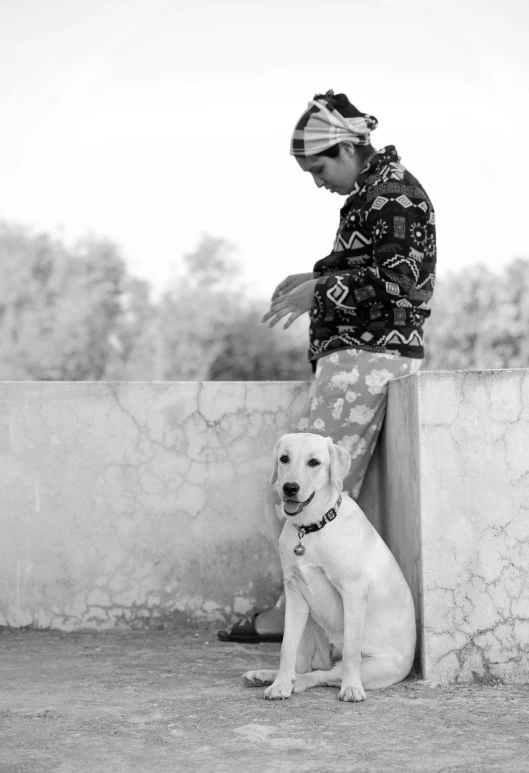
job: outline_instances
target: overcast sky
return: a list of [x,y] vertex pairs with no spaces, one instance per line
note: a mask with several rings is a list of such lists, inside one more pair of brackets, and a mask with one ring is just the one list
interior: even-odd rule
[[232,3],[173,0],[0,0],[0,217],[61,234],[68,241],[88,231],[116,240],[133,273],[162,288],[184,253],[196,245],[203,231],[236,243],[245,276],[255,291],[267,296],[286,274],[311,270],[313,263],[331,250],[343,197],[318,189],[289,154],[289,141],[295,122],[315,92],[344,91],[359,109],[377,116],[380,126],[372,136],[374,147],[395,144],[405,164],[427,189],[437,213],[439,275],[481,262],[497,269],[516,256],[529,257],[527,182],[529,174],[529,3],[525,0],[351,0],[347,2],[269,0]]

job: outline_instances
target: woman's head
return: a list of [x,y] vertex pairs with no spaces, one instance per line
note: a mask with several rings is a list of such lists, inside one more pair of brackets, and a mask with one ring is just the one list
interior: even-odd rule
[[323,154],[317,154],[306,157],[296,157],[296,160],[303,171],[311,173],[318,188],[323,187],[332,192],[341,195],[348,195],[353,190],[356,180],[365,166],[365,162],[360,160],[359,156],[354,147],[349,143],[341,143],[336,146],[337,152],[335,156]]
[[334,95],[331,90],[324,95],[316,95],[297,123],[292,138],[291,151],[302,169],[311,173],[317,186],[345,195],[351,192],[358,176],[375,150],[370,142],[370,132],[377,127],[377,119],[368,114],[361,113],[349,100],[345,94]]

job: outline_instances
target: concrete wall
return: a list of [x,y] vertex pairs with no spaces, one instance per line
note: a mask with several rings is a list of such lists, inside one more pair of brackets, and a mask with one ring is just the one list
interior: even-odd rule
[[[278,436],[293,429],[306,407],[307,383],[23,383],[0,384],[0,625],[66,629],[161,626],[184,620],[222,624],[274,602],[282,584],[276,545],[278,524],[272,504],[268,500],[271,450]],[[474,679],[528,682],[529,678],[529,370],[420,374],[390,384],[388,415],[381,442],[367,476],[360,504],[393,550],[413,591],[418,616],[423,673],[432,683]]]
[[525,683],[529,681],[529,370],[424,373],[394,382],[391,388],[383,449],[386,509],[390,514],[386,537],[412,587],[421,618],[421,648],[423,676],[433,684],[475,680]]
[[275,540],[278,529],[274,508],[263,503],[270,488],[271,452],[277,437],[293,428],[306,403],[306,383],[30,383],[0,383],[0,625],[50,627],[70,630],[82,627],[149,626],[181,620],[224,622],[275,601],[282,584]]

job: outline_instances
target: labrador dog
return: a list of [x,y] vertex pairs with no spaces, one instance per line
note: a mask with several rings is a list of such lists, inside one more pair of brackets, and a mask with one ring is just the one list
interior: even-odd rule
[[278,671],[264,670],[249,671],[242,677],[246,686],[268,686],[264,693],[267,700],[284,699],[315,686],[334,686],[340,688],[339,699],[343,701],[362,701],[366,699],[365,690],[383,688],[403,680],[410,671],[414,658],[416,638],[414,605],[410,589],[392,553],[355,502],[341,491],[351,460],[348,452],[327,438],[311,433],[292,433],[281,437],[274,448],[272,483],[281,498],[286,520],[279,542],[286,597],[285,627]]

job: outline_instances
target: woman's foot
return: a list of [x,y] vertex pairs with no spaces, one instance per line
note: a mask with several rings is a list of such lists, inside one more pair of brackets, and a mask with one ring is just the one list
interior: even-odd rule
[[284,612],[273,607],[272,609],[263,611],[243,620],[239,621],[228,628],[217,632],[218,638],[222,641],[245,643],[276,642],[281,642],[283,637],[284,621]]
[[284,612],[275,608],[274,608],[258,613],[254,620],[254,626],[258,634],[271,634],[282,635],[284,630],[284,621],[285,617]]

